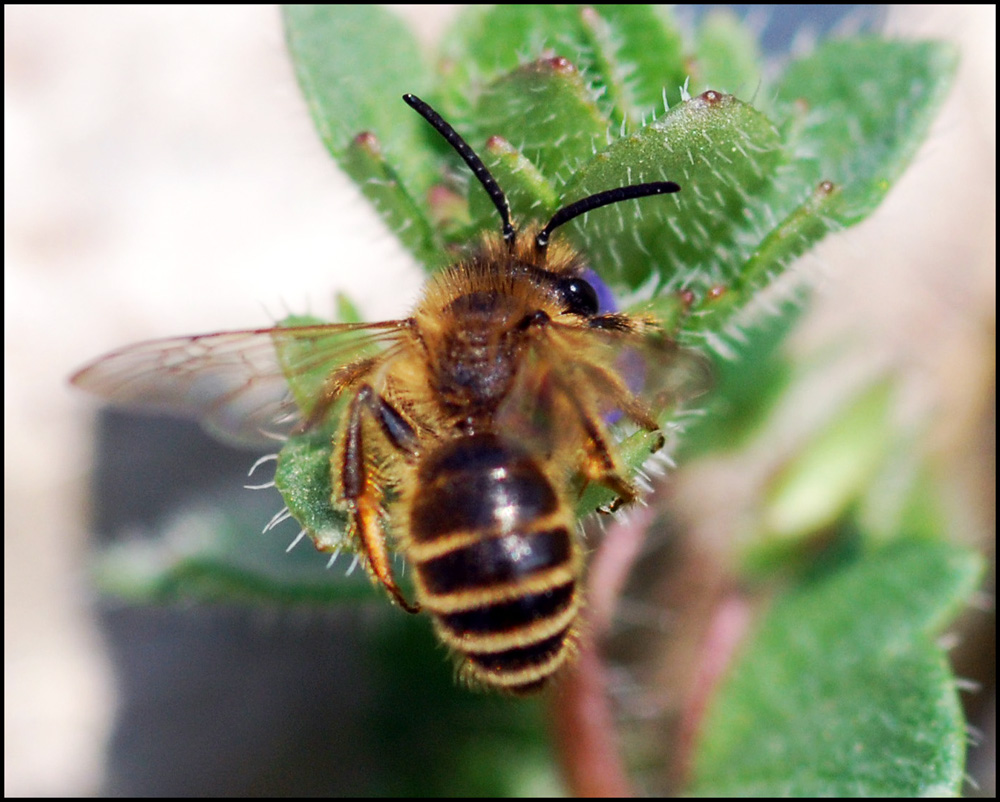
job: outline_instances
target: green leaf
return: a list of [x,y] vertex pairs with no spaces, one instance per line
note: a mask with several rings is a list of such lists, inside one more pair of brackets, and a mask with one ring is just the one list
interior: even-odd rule
[[537,60],[510,72],[487,87],[480,97],[476,108],[473,141],[478,143],[492,136],[500,136],[510,142],[536,166],[540,172],[557,185],[563,185],[582,163],[590,160],[598,144],[605,145],[608,123],[600,112],[581,74],[573,64],[561,58]]
[[442,40],[439,66],[441,77],[438,94],[447,117],[459,130],[466,131],[465,126],[475,124],[474,106],[479,92],[490,82],[516,69],[524,63],[547,57],[560,56],[575,64],[581,64],[587,48],[587,40],[581,21],[578,7],[568,5],[507,4],[492,6],[470,6],[465,9]]
[[289,510],[321,551],[335,552],[345,549],[353,552],[354,547],[347,535],[348,525],[346,512],[333,506],[331,468],[332,445],[330,436],[321,432],[310,432],[305,434],[290,437],[281,450],[275,475],[275,482]]
[[768,488],[757,526],[767,549],[789,544],[830,526],[844,514],[860,497],[884,458],[894,433],[889,416],[894,393],[893,383],[880,381],[862,391],[833,416],[782,470]]
[[711,453],[740,451],[761,430],[778,401],[791,383],[794,368],[782,349],[788,335],[803,314],[802,304],[788,302],[784,305],[780,313],[763,319],[747,332],[744,342],[734,345],[732,354],[725,357],[711,353],[715,383],[705,403],[703,414],[687,422],[684,429],[677,461],[682,464]]
[[782,126],[787,150],[796,157],[781,168],[781,179],[763,188],[757,202],[769,217],[785,216],[760,242],[738,274],[719,296],[705,295],[690,318],[690,331],[724,332],[756,296],[828,233],[863,220],[878,204],[912,158],[949,88],[956,60],[952,48],[936,43],[904,43],[871,39],[827,43],[810,56],[790,66],[782,79],[777,107],[786,116]]
[[827,179],[843,189],[844,197],[834,218],[845,225],[863,220],[879,203],[915,155],[948,92],[957,63],[957,54],[952,46],[936,42],[902,42],[870,38],[826,42],[812,54],[788,66],[778,86],[778,99],[785,104],[790,123],[789,134],[798,157],[794,179],[812,187]]
[[766,230],[766,210],[759,198],[774,180],[776,170],[784,159],[777,130],[765,116],[732,96],[708,93],[675,107],[657,121],[609,146],[578,172],[564,192],[563,201],[571,201],[596,192],[633,183],[672,180],[681,185],[680,193],[616,204],[593,211],[567,225],[572,240],[586,253],[596,271],[621,293],[653,282],[662,291],[691,288],[703,291],[732,281]]
[[578,67],[592,85],[606,117],[610,117],[616,129],[624,116],[633,124],[663,108],[664,95],[672,103],[680,99],[680,88],[688,77],[680,34],[668,10],[651,6],[598,4],[593,6],[523,4],[472,7],[464,11],[442,43],[441,71],[443,75],[441,96],[444,109],[461,125],[475,123],[470,102],[485,84],[520,67],[524,62],[556,56],[565,58]]
[[101,552],[94,569],[95,580],[103,591],[137,603],[161,603],[183,599],[215,600],[296,604],[311,603],[329,604],[379,598],[363,571],[349,578],[343,574],[350,561],[346,559],[339,570],[327,570],[328,559],[306,541],[289,551],[291,524],[273,530],[267,519],[277,520],[274,510],[281,504],[276,492],[235,489],[222,497],[222,504],[209,511],[195,508],[181,512],[152,537],[127,539]]
[[387,163],[392,165],[406,197],[423,200],[435,177],[435,163],[427,156],[426,123],[399,99],[405,92],[422,93],[430,80],[415,39],[408,27],[385,9],[372,5],[285,5],[283,10],[286,38],[298,79],[321,139],[335,159],[344,166],[354,137],[366,132],[375,135]]
[[947,660],[933,640],[974,591],[982,568],[979,558],[962,549],[941,542],[899,541],[829,576],[805,583],[773,605],[709,706],[694,757],[694,780],[688,791],[697,796],[952,796],[961,789],[966,737],[961,707]]
[[946,491],[947,484],[939,474],[940,466],[933,463],[923,451],[926,445],[920,440],[897,438],[877,475],[868,483],[856,513],[860,524],[874,541],[887,542],[905,532],[912,536],[939,540],[950,529]]
[[636,4],[598,4],[584,7],[579,12],[593,57],[583,63],[589,74],[593,72],[596,90],[603,92],[611,106],[610,113],[612,125],[618,127],[624,119],[630,127],[636,127],[664,112],[664,102],[672,105],[681,101],[681,89],[688,79],[688,67],[682,37],[669,9],[665,7]]
[[697,30],[694,91],[714,90],[738,96],[746,100],[753,99],[754,105],[760,109],[765,108],[759,101],[766,101],[769,93],[763,82],[763,62],[756,38],[751,30],[731,10],[721,7],[710,10],[702,20]]
[[449,258],[424,211],[406,191],[394,169],[386,162],[375,136],[366,132],[355,137],[342,155],[340,162],[343,169],[357,184],[404,246],[425,266],[432,268],[447,264]]

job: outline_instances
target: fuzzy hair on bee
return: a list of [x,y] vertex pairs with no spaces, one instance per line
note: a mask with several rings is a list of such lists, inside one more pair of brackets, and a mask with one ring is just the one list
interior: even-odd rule
[[[290,326],[154,340],[121,349],[83,368],[72,381],[114,402],[195,416],[225,436],[251,443],[278,429],[292,434],[323,426],[332,431],[331,503],[348,514],[348,539],[369,574],[405,611],[428,613],[438,636],[456,657],[460,676],[472,685],[520,695],[543,688],[571,658],[581,626],[585,554],[577,530],[574,506],[582,487],[593,481],[611,489],[621,506],[639,495],[621,460],[609,420],[622,417],[648,432],[658,430],[654,398],[681,353],[653,317],[603,310],[584,255],[553,233],[564,223],[601,206],[680,190],[673,181],[631,185],[588,196],[559,209],[546,224],[515,228],[504,193],[476,153],[430,106],[411,94],[403,98],[457,151],[493,201],[501,220],[500,232],[485,234],[457,263],[432,275],[410,317],[381,323]],[[291,398],[288,382],[319,369],[326,378],[313,396]],[[410,600],[394,578],[392,554],[400,553],[412,568],[414,599]]]

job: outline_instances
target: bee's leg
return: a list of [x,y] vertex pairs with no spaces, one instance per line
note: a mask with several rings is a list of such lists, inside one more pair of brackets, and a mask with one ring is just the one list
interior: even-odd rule
[[602,426],[582,406],[579,402],[575,402],[574,407],[588,439],[588,446],[582,472],[587,481],[596,481],[616,493],[618,497],[609,504],[599,508],[599,512],[609,513],[634,500],[637,495],[636,489],[624,479],[614,458]]
[[[598,508],[598,512],[605,514],[613,513],[636,498],[637,494],[635,487],[624,478],[608,444],[605,428],[595,413],[588,412],[581,401],[574,399],[573,406],[589,441],[587,457],[583,470],[586,481],[596,481],[616,493],[617,497],[609,503]],[[589,379],[603,393],[614,400],[613,405],[628,418],[649,432],[657,432],[660,427],[648,409],[638,402],[618,375],[596,365],[584,365]],[[661,433],[652,451],[659,451],[665,441]]]
[[[414,435],[398,412],[377,396],[369,385],[364,385],[351,401],[340,462],[341,487],[350,510],[352,528],[358,539],[369,568],[375,579],[382,584],[400,606],[408,612],[415,613],[420,611],[419,605],[408,602],[394,579],[384,530],[381,524],[381,494],[372,476],[364,445],[362,414],[373,411],[384,432],[398,422]],[[387,434],[388,439],[397,447],[396,438]],[[386,418],[392,419],[390,423],[385,422]]]
[[325,380],[308,416],[297,428],[297,434],[308,430],[319,424],[325,417],[333,405],[344,391],[370,371],[378,361],[378,357],[371,357],[341,367],[336,370]]
[[362,388],[362,393],[366,395],[365,402],[379,424],[386,438],[392,446],[408,457],[416,456],[418,449],[418,441],[416,433],[399,411],[381,396],[374,393],[371,387],[367,385]]
[[659,425],[651,411],[638,401],[621,377],[602,367],[594,365],[583,365],[591,382],[602,390],[605,394],[614,399],[614,404],[625,416],[644,429],[651,432],[659,429]]

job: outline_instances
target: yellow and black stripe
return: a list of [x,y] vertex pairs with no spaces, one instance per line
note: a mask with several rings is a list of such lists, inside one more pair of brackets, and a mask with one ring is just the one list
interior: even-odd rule
[[579,549],[574,539],[572,514],[532,455],[492,433],[452,439],[422,461],[407,504],[408,526],[407,553],[414,567],[419,602],[432,615],[439,637],[464,659],[460,671],[470,681],[515,693],[526,693],[539,688],[569,657],[579,605]]

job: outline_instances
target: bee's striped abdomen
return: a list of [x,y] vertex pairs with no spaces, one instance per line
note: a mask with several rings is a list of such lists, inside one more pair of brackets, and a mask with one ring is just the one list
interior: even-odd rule
[[567,659],[579,605],[577,585],[578,558],[572,532],[573,518],[532,456],[492,434],[482,434],[449,441],[419,464],[418,495],[408,500],[409,556],[414,563],[419,602],[432,614],[440,638],[464,658],[462,670],[473,681],[520,693],[537,689]]

